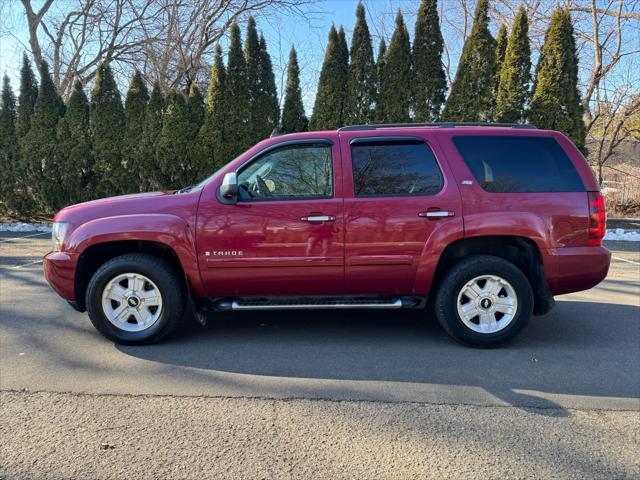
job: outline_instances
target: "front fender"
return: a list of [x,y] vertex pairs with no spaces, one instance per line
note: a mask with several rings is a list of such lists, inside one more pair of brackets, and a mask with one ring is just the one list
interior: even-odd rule
[[167,214],[135,214],[99,218],[85,223],[74,229],[65,242],[65,251],[80,255],[92,246],[109,242],[124,241],[148,241],[163,244],[172,249],[178,258],[187,277],[192,294],[196,296],[205,296],[200,276],[195,247],[195,235],[185,220],[175,215]]

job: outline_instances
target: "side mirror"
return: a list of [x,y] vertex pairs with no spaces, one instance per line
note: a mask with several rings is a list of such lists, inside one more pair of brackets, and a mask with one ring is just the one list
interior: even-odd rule
[[237,174],[234,172],[230,172],[225,174],[223,181],[220,187],[220,195],[224,198],[228,200],[236,200],[238,195],[238,187]]

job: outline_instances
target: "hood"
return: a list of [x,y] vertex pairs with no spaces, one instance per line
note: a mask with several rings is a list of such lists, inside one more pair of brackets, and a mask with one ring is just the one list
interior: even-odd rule
[[160,191],[116,196],[77,204],[64,208],[55,215],[54,220],[68,222],[76,227],[89,221],[101,218],[127,215],[161,213],[176,214],[186,219],[194,214],[200,191],[194,191],[183,194],[176,194],[172,191]]

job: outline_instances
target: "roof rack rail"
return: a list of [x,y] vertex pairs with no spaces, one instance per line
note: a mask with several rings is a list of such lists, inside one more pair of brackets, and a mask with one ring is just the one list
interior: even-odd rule
[[352,131],[356,131],[375,130],[383,128],[419,127],[453,128],[463,126],[499,127],[506,128],[536,129],[537,127],[531,124],[504,123],[476,122],[434,122],[430,123],[397,123],[351,125],[342,127],[338,129],[339,132]]

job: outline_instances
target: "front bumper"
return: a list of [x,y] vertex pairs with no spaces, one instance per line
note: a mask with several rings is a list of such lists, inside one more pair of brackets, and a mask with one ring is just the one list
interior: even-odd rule
[[543,253],[543,263],[549,286],[553,295],[557,295],[590,289],[602,281],[607,275],[610,263],[611,253],[604,247],[588,246],[590,247],[567,247],[552,249],[546,249]]
[[76,254],[64,252],[50,252],[45,256],[43,261],[44,265],[44,274],[47,281],[56,292],[63,298],[68,301],[72,302],[76,301],[75,294],[75,274],[78,256]]

